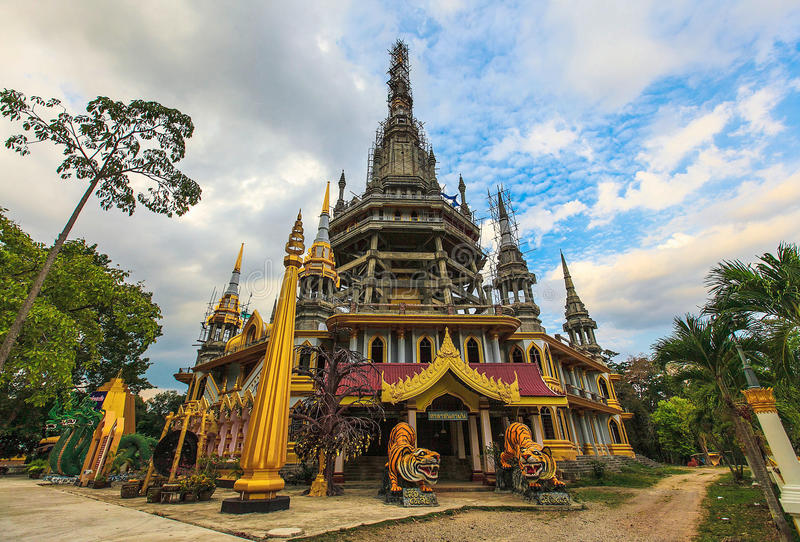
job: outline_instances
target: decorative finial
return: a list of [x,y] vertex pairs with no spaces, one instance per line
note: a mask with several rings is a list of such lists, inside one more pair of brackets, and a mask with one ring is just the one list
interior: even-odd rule
[[302,255],[305,249],[304,245],[304,241],[301,210],[300,210],[285,247],[287,255],[284,259],[284,265],[294,265],[298,267],[302,266]]
[[326,187],[322,208],[321,214],[330,214],[329,211],[329,196],[330,182],[327,182]]
[[242,262],[243,250],[244,243],[242,243],[238,255],[237,259],[235,263],[234,270],[236,272],[241,272],[241,266]]

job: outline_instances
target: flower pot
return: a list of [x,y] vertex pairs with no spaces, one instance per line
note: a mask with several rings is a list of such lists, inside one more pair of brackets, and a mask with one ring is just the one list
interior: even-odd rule
[[161,503],[161,486],[158,487],[152,487],[148,488],[147,495],[147,503]]
[[198,494],[198,500],[201,501],[209,501],[214,492],[216,488],[212,488],[212,489],[200,491]]
[[140,486],[140,482],[137,481],[133,482],[124,482],[120,488],[120,498],[133,498],[139,496]]
[[110,487],[110,483],[106,480],[93,480],[89,486],[93,489],[101,489],[105,488]]
[[30,479],[40,479],[43,473],[43,471],[30,471],[28,474]]
[[193,492],[188,492],[184,494],[184,502],[197,502],[198,498],[197,494]]

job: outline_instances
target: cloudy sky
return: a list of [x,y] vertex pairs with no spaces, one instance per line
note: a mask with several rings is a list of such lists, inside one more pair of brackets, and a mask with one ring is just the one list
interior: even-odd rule
[[[314,229],[324,184],[346,170],[349,190],[359,194],[364,188],[367,153],[377,124],[385,115],[387,50],[398,36],[410,44],[415,110],[435,148],[444,191],[455,194],[459,172],[464,175],[470,205],[487,217],[486,190],[502,183],[512,194],[530,268],[540,277],[536,293],[549,332],[560,332],[564,297],[557,253],[564,250],[579,292],[599,326],[597,336],[602,345],[625,355],[648,351],[653,340],[669,331],[672,316],[697,309],[706,296],[702,278],[713,264],[725,258],[747,259],[774,249],[781,240],[797,241],[800,221],[800,52],[800,9],[791,1],[554,2],[474,4],[454,0],[437,2],[372,3],[214,2],[6,2],[0,18],[0,85],[30,94],[60,98],[76,112],[97,95],[155,100],[191,115],[196,128],[181,169],[203,186],[203,201],[180,219],[157,216],[140,207],[133,218],[90,202],[72,233],[92,241],[152,290],[164,314],[164,335],[147,353],[155,363],[148,374],[155,386],[177,388],[171,373],[194,363],[194,345],[211,291],[225,286],[240,242],[245,242],[245,299],[252,293],[251,307],[270,313],[285,241],[298,208],[306,211],[306,229]],[[77,181],[61,181],[54,172],[60,155],[37,145],[28,158],[0,151],[0,205],[37,239],[52,242],[84,189]],[[2,119],[0,135],[4,140],[15,128]]]

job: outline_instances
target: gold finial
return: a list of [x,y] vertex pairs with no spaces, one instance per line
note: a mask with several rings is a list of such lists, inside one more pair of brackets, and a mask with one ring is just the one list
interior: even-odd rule
[[329,211],[329,196],[330,182],[327,182],[323,203],[321,214],[330,214]]
[[449,331],[448,326],[445,329],[445,335],[441,345],[438,351],[444,355],[453,355],[458,356],[458,351],[452,341]]
[[302,265],[302,255],[304,251],[304,241],[301,212],[299,212],[297,218],[290,234],[289,239],[285,247],[287,254],[284,260],[285,265],[293,264],[299,267]]
[[122,376],[122,368],[120,368],[115,378],[118,379],[120,379]]
[[244,243],[242,243],[238,255],[234,268],[235,273],[236,272],[240,272],[241,270],[241,266],[243,253],[243,249]]

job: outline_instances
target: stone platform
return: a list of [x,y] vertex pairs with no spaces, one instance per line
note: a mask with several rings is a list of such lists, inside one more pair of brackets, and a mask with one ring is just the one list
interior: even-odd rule
[[525,510],[546,514],[553,511],[576,510],[584,509],[582,505],[567,507],[547,507],[527,503],[515,495],[481,491],[453,492],[437,492],[438,506],[410,508],[387,504],[377,497],[377,488],[346,489],[344,496],[323,498],[303,496],[304,488],[293,488],[280,493],[291,498],[290,509],[264,514],[249,514],[233,515],[220,513],[221,500],[239,496],[231,490],[218,488],[210,501],[184,504],[159,504],[147,503],[145,498],[120,499],[119,487],[97,490],[67,486],[47,486],[50,491],[68,493],[150,513],[185,523],[251,539],[262,539],[269,530],[280,528],[300,528],[304,537],[411,517],[419,517],[453,510],[477,508],[484,509]]

